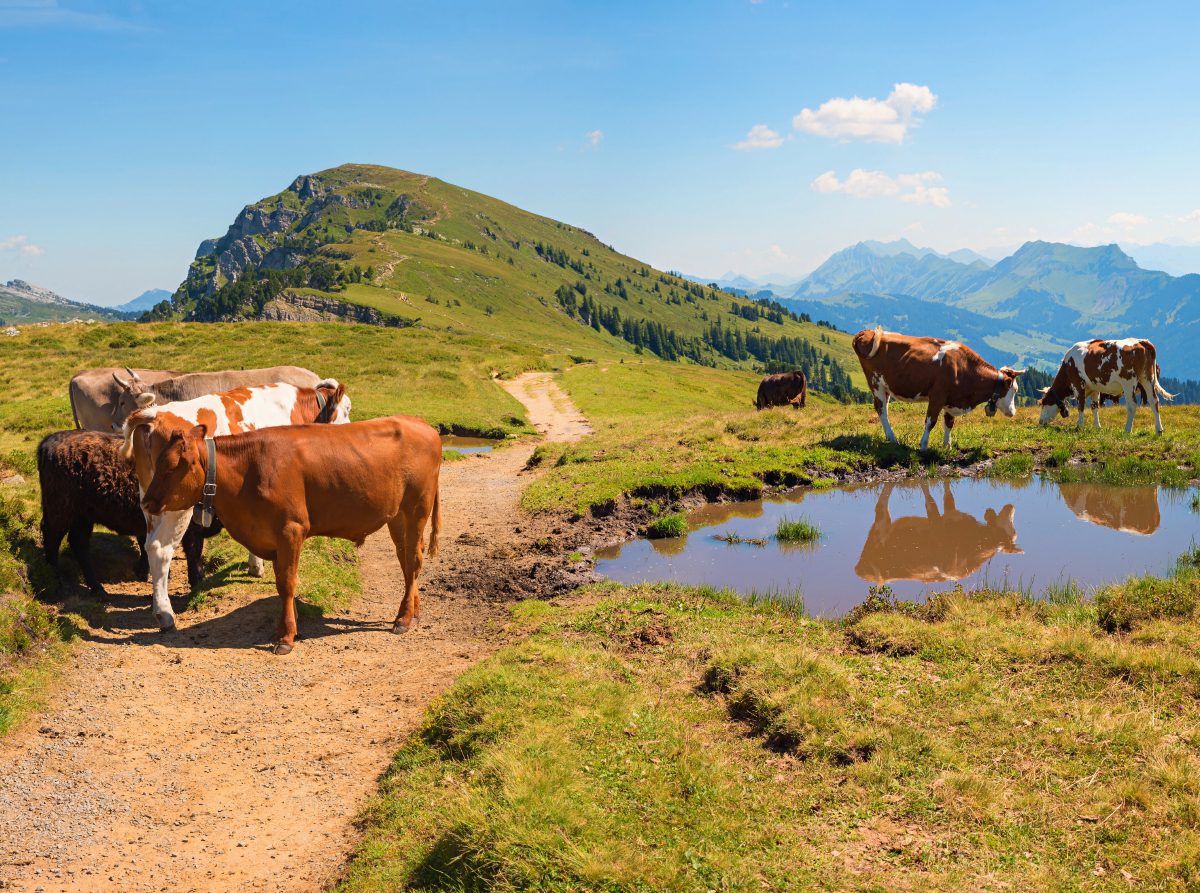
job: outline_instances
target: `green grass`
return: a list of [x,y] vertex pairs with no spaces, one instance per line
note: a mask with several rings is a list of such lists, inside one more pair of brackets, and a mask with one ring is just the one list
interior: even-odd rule
[[992,890],[1192,890],[1200,863],[1200,707],[1200,631],[1193,616],[1145,619],[1120,636],[1101,631],[1094,604],[1046,604],[1009,592],[947,593],[938,610],[919,616],[883,596],[888,606],[843,623],[812,620],[762,601],[748,607],[729,594],[661,586],[625,588],[607,585],[590,605],[519,612],[528,635],[465,674],[431,707],[417,732],[396,756],[377,797],[362,813],[363,836],[339,890],[972,890]]
[[806,516],[802,516],[794,520],[786,515],[779,518],[774,538],[783,543],[806,543],[815,541],[822,536],[819,525]]
[[686,517],[682,514],[673,514],[656,518],[647,525],[646,533],[649,538],[674,538],[686,536],[688,532],[688,525]]
[[62,617],[30,596],[16,593],[0,596],[0,737],[4,736],[30,715],[44,707],[47,693],[61,672],[75,630],[70,618]]

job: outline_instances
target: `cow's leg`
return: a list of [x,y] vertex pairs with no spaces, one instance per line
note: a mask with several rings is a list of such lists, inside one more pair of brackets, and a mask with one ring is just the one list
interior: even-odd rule
[[1127,420],[1125,430],[1126,434],[1131,433],[1135,417],[1137,404],[1136,401],[1136,382],[1131,382],[1126,385],[1125,394],[1125,398],[1127,405]]
[[68,534],[68,541],[77,564],[92,595],[99,598],[107,597],[107,593],[99,580],[91,559],[90,544],[94,526],[90,520],[80,519],[72,527]]
[[42,529],[42,538],[44,555],[48,564],[57,572],[59,568],[59,554],[62,541],[68,531],[48,525],[43,516]]
[[279,538],[276,557],[273,563],[275,572],[277,591],[281,600],[281,614],[273,649],[273,653],[280,656],[288,654],[293,649],[297,626],[295,610],[295,597],[298,586],[298,566],[303,543],[303,539],[298,530],[293,532],[289,531]]
[[1088,400],[1087,395],[1084,394],[1078,398],[1079,402],[1079,415],[1077,423],[1077,431],[1081,431],[1083,427]]
[[954,419],[949,410],[947,410],[943,413],[944,431],[944,439],[943,446],[947,448],[951,446],[951,438]]
[[931,399],[927,409],[927,415],[922,436],[919,449],[923,451],[927,449],[929,437],[932,430],[936,424],[943,408],[942,404]]
[[1141,384],[1140,386],[1143,390],[1143,398],[1147,394],[1153,394],[1152,400],[1147,399],[1146,404],[1151,410],[1154,420],[1156,434],[1163,434],[1164,431],[1160,415],[1160,407],[1159,396],[1153,385],[1152,380]]
[[1094,422],[1097,429],[1101,429],[1101,425],[1099,415],[1099,408],[1102,401],[1102,395],[1096,394],[1091,399],[1091,409]]
[[893,443],[898,442],[890,424],[888,416],[888,405],[890,401],[890,396],[885,396],[882,400],[876,396],[874,403],[876,410],[884,430],[886,438]]
[[403,600],[393,624],[393,632],[398,634],[418,625],[420,617],[420,600],[417,580],[423,564],[425,521],[429,514],[428,510],[422,511],[422,507],[416,507],[406,512],[402,511],[388,526],[404,571],[405,581],[405,592]]
[[256,578],[261,578],[265,576],[265,564],[263,559],[248,551],[248,576]]
[[203,529],[198,523],[190,523],[182,540],[182,545],[186,559],[189,586],[193,591],[204,578],[202,562],[204,544]]
[[170,564],[176,549],[182,541],[192,517],[192,509],[177,512],[165,512],[160,516],[148,518],[147,550],[150,566],[153,590],[152,595],[152,610],[162,632],[172,631],[175,626],[175,616],[169,600],[168,589]]
[[140,552],[138,563],[135,569],[135,577],[138,582],[146,582],[149,578],[149,562],[146,544],[146,536],[135,537]]

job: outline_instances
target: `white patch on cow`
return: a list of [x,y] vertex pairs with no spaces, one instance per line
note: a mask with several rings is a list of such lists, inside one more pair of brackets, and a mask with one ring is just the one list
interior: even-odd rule
[[968,414],[972,412],[974,407],[965,408],[961,408],[946,406],[944,411],[950,415],[957,418]]
[[152,611],[162,630],[175,626],[175,617],[168,595],[169,568],[171,560],[185,533],[190,522],[191,508],[183,512],[167,512],[157,516],[147,515],[147,526],[146,551],[152,572],[153,585],[152,600]]
[[1042,405],[1040,413],[1039,422],[1040,425],[1047,425],[1053,422],[1059,413],[1058,409],[1056,405]]
[[934,356],[934,360],[940,364],[943,360],[948,352],[958,350],[962,346],[958,343],[951,341],[947,341],[942,343],[938,351]]
[[1009,418],[1015,417],[1016,413],[1015,401],[1018,389],[1015,379],[1009,389],[997,402],[997,409],[1005,416]]
[[924,427],[923,435],[921,439],[919,449],[923,450],[927,449],[928,442],[930,433],[937,419],[927,417]]

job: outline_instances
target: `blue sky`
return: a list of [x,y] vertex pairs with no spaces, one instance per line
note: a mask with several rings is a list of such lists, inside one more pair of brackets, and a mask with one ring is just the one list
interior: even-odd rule
[[1029,238],[1094,243],[1200,240],[1200,104],[1194,46],[1200,16],[1194,4],[811,4],[774,0],[685,3],[205,3],[0,0],[0,279],[23,278],[79,300],[116,304],[150,288],[176,288],[201,239],[221,235],[241,206],[284,188],[295,176],[347,162],[379,163],[425,173],[577,225],[654,266],[714,277],[725,272],[803,274],[846,245],[865,239],[907,238],[940,250],[1013,248]]

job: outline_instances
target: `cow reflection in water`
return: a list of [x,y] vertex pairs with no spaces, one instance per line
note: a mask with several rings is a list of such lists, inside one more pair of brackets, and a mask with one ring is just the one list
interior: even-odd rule
[[1141,535],[1151,535],[1157,531],[1161,522],[1159,506],[1159,489],[1157,485],[1129,487],[1075,483],[1064,483],[1059,485],[1061,494],[1067,506],[1079,519],[1126,533]]
[[997,553],[1021,554],[1023,550],[1017,547],[1013,505],[1007,505],[998,513],[991,509],[985,511],[983,524],[971,515],[957,510],[949,481],[943,484],[943,507],[940,513],[927,481],[919,483],[925,499],[926,517],[906,516],[893,519],[889,509],[889,499],[896,485],[892,483],[885,484],[876,506],[875,519],[855,570],[860,578],[879,583],[899,579],[929,582],[943,582],[961,579],[974,572]]

